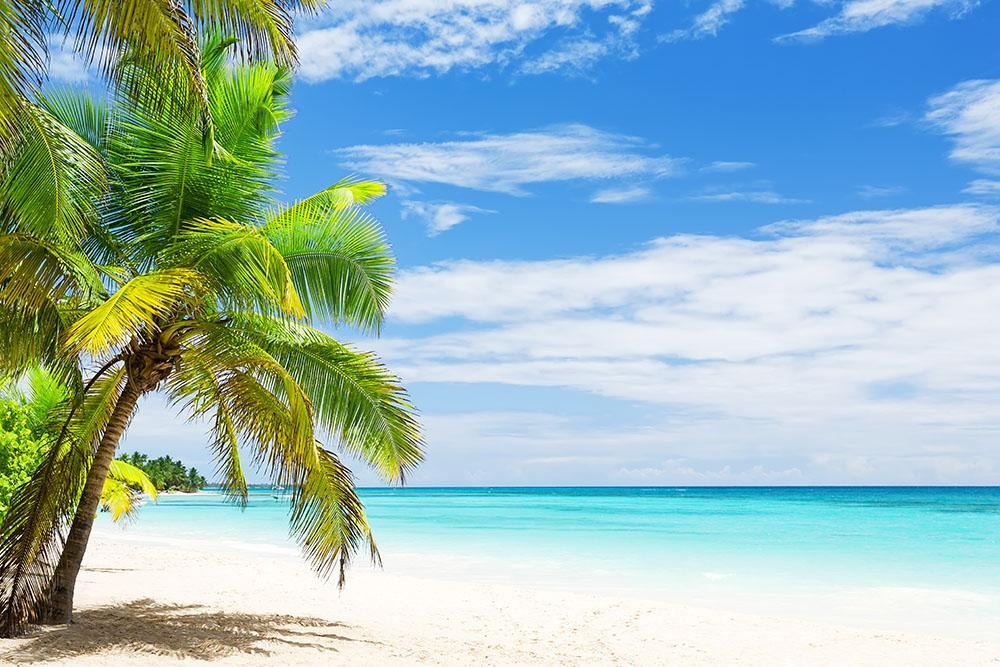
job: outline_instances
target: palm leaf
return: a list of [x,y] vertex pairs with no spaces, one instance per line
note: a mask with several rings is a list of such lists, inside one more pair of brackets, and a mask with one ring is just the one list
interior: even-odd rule
[[0,221],[7,230],[29,232],[41,238],[78,239],[83,235],[87,224],[95,215],[95,202],[107,183],[103,160],[93,146],[43,108],[33,105],[25,105],[17,120],[16,149],[5,157],[0,173]]
[[229,313],[225,325],[204,324],[198,329],[205,337],[207,344],[221,350],[250,346],[261,350],[280,364],[303,390],[310,400],[318,427],[333,436],[344,451],[359,456],[389,481],[402,482],[406,473],[421,461],[423,445],[415,412],[398,378],[390,373],[372,354],[355,351],[314,328],[260,315]]
[[156,331],[158,318],[165,318],[179,310],[189,309],[198,302],[204,290],[205,277],[191,269],[171,268],[140,275],[125,283],[104,302],[73,323],[66,332],[66,345],[71,349],[97,357],[126,344],[133,338],[141,338]]
[[195,269],[213,283],[213,294],[219,298],[224,308],[252,308],[268,313],[286,313],[293,316],[302,316],[304,311],[293,284],[290,270],[281,254],[257,228],[219,219],[213,220],[197,219],[184,224],[173,243],[160,256],[160,266],[182,266]]
[[279,213],[263,227],[264,232],[284,258],[291,271],[293,283],[310,319],[352,324],[366,330],[377,331],[381,325],[390,299],[395,262],[381,227],[372,217],[354,207],[333,209],[317,204],[301,202],[289,210]]

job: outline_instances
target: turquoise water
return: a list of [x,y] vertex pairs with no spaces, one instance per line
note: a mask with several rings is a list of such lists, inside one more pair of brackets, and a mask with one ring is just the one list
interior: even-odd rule
[[[388,570],[495,580],[533,580],[541,583],[628,588],[648,594],[681,589],[704,591],[795,589],[812,593],[857,588],[937,589],[1000,597],[1000,488],[456,488],[370,489],[361,491]],[[168,495],[145,507],[127,534],[144,539],[192,539],[221,548],[291,551],[296,547],[287,539],[287,505],[267,489],[254,491],[246,511],[228,504],[216,493]]]

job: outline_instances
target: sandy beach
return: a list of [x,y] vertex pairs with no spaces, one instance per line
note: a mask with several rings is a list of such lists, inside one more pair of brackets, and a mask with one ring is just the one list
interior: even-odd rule
[[882,631],[796,619],[624,597],[448,580],[445,572],[438,581],[356,567],[344,592],[316,579],[305,565],[283,554],[274,556],[239,551],[222,553],[139,542],[113,532],[99,532],[94,539],[78,584],[76,622],[71,626],[42,630],[27,638],[0,641],[0,661],[5,664],[142,665],[210,662],[231,665],[262,664],[494,665],[667,664],[855,664],[888,665],[995,664],[1000,662],[1000,643],[974,639]]

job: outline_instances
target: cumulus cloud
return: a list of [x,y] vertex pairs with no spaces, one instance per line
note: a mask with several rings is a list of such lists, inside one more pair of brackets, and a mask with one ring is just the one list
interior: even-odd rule
[[484,191],[502,192],[514,195],[527,195],[526,186],[549,182],[576,180],[600,180],[639,176],[654,178],[668,176],[679,171],[681,161],[659,153],[638,138],[606,132],[581,124],[570,124],[540,130],[501,134],[481,134],[457,140],[434,143],[402,143],[375,145],[358,145],[334,151],[349,169],[403,183],[437,183]]
[[454,227],[468,219],[470,215],[495,213],[496,212],[471,205],[448,202],[425,202],[408,200],[403,202],[402,209],[403,217],[415,216],[424,219],[429,236],[435,236]]
[[[993,339],[1000,325],[1000,266],[995,255],[960,252],[972,244],[996,248],[999,209],[984,206],[958,205],[923,209],[870,211],[776,223],[746,238],[708,235],[674,235],[626,254],[541,261],[451,261],[404,272],[390,316],[396,324],[450,322],[445,330],[422,326],[423,334],[383,339],[380,350],[410,382],[479,383],[568,389],[657,409],[646,428],[624,436],[639,460],[603,464],[606,469],[654,472],[666,456],[699,460],[698,474],[738,477],[770,456],[774,471],[802,470],[804,481],[945,481],[998,479],[1000,455],[986,455],[1000,430],[1000,358]],[[584,452],[598,456],[617,451],[614,433],[604,433],[604,445]],[[727,472],[714,461],[734,462],[741,455],[747,463]]]
[[634,35],[651,9],[651,0],[453,0],[433,3],[426,0],[347,0],[332,4],[317,17],[302,17],[298,41],[302,74],[307,80],[318,81],[336,78],[366,79],[381,76],[442,74],[453,69],[473,69],[491,65],[531,73],[581,69],[606,56],[635,56]]
[[933,11],[943,11],[954,17],[960,17],[979,4],[978,0],[848,0],[841,4],[839,12],[810,28],[779,37],[778,41],[801,40],[820,40],[829,36],[850,33],[865,32],[892,25],[901,25],[917,23]]

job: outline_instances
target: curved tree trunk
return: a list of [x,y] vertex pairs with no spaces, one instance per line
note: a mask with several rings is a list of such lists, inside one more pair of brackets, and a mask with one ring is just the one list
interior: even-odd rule
[[129,380],[120,395],[105,430],[89,471],[82,495],[62,553],[50,586],[48,602],[40,617],[43,624],[67,624],[71,622],[75,585],[97,512],[104,484],[118,444],[133,413],[142,391]]

